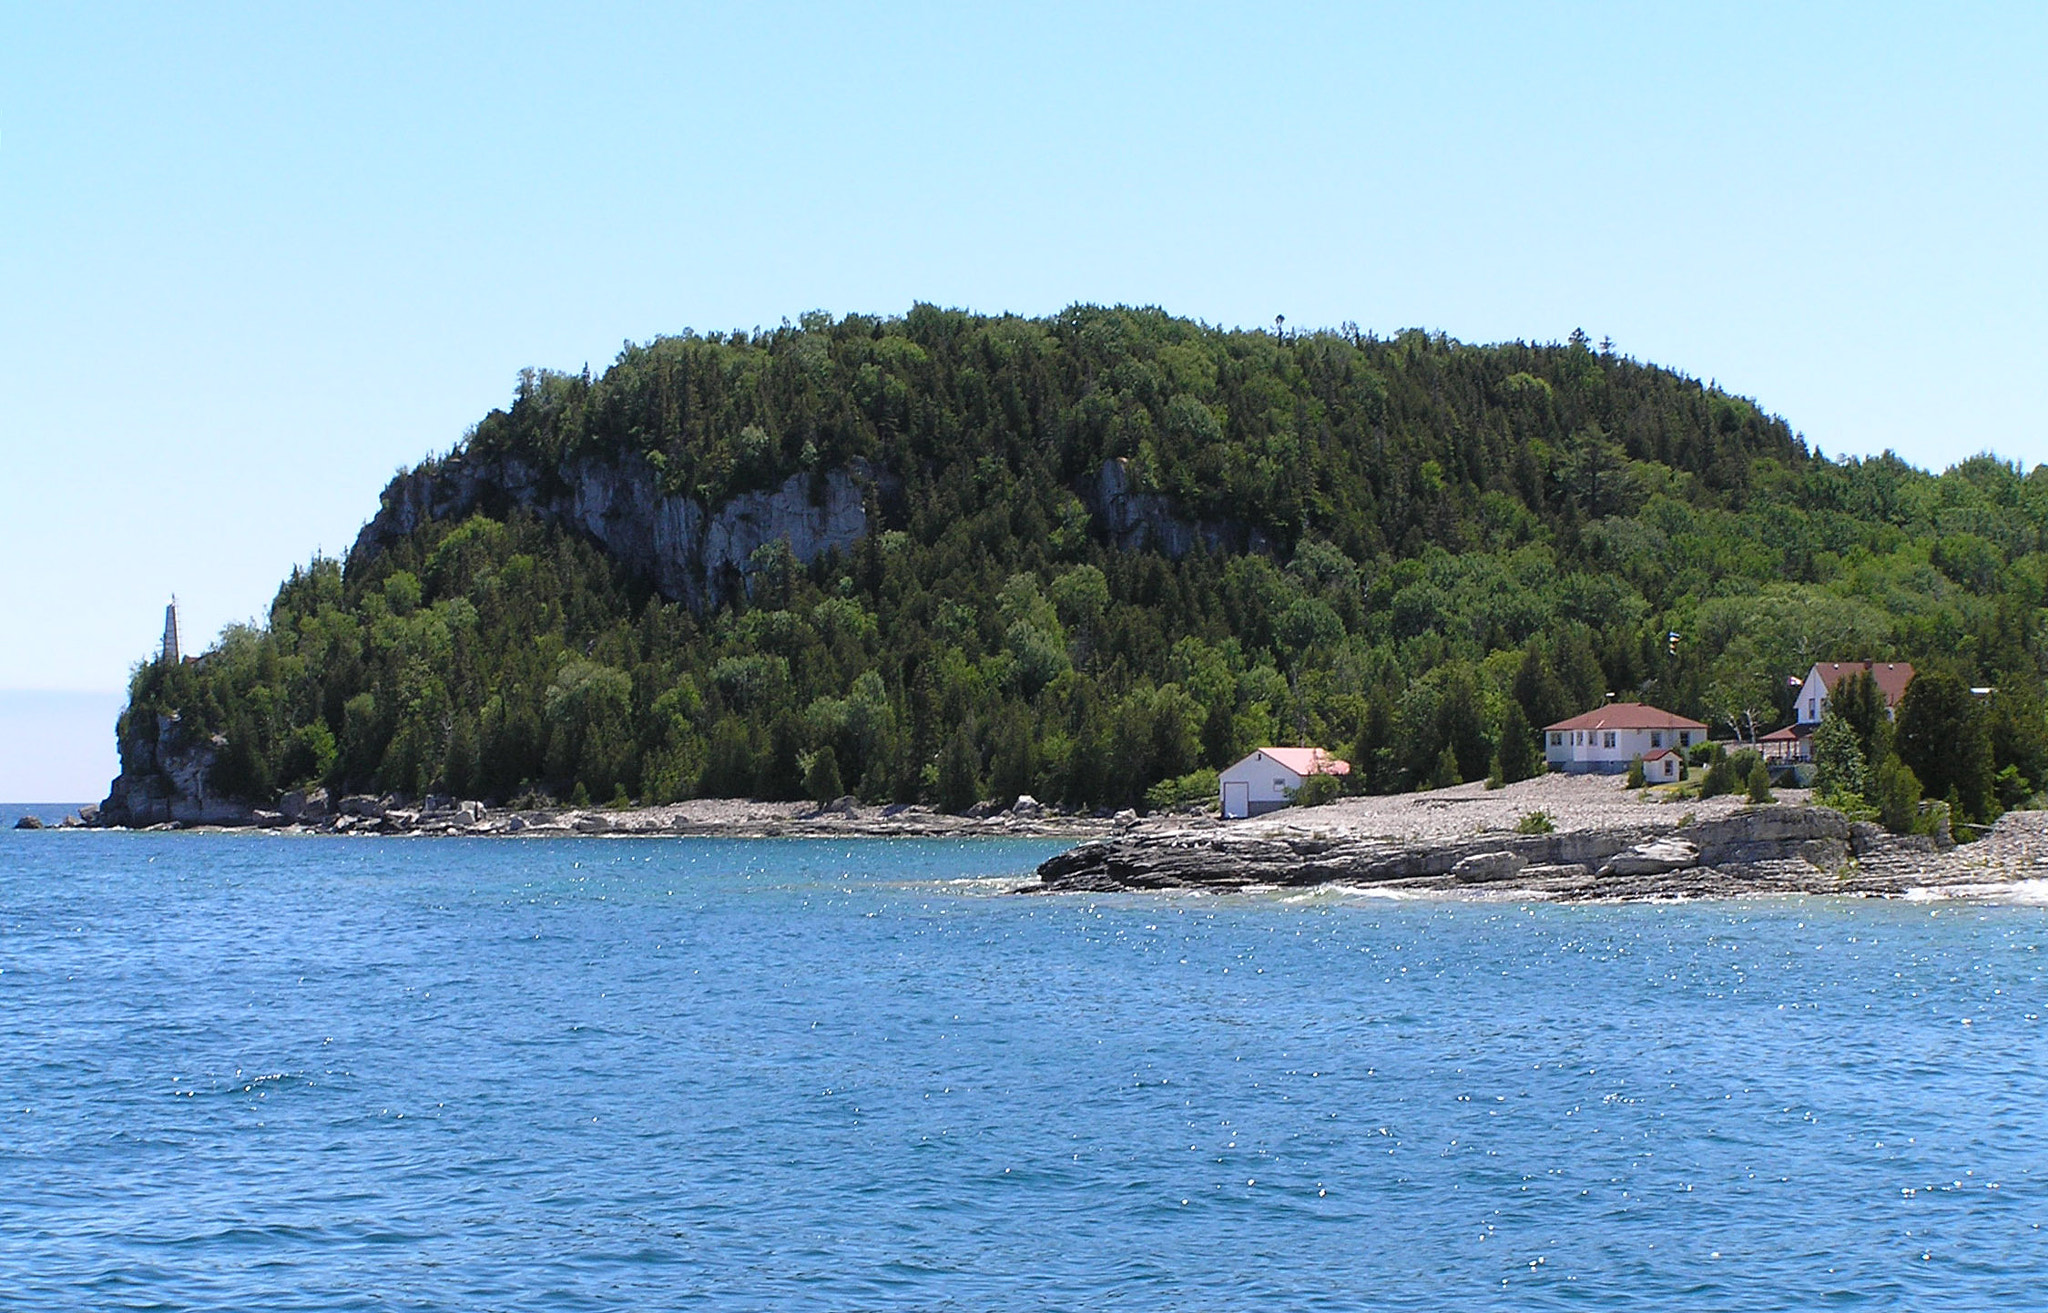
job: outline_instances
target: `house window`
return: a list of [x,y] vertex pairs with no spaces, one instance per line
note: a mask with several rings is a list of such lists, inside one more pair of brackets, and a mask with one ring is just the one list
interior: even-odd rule
[[1554,732],[1549,735],[1550,745],[1554,747],[1562,747],[1564,736],[1562,732]]
[[1284,779],[1277,777],[1273,780],[1273,787],[1278,790],[1284,790],[1286,787]]
[[1610,749],[1616,747],[1616,733],[1612,731],[1608,731],[1603,733],[1603,740],[1602,747]]
[[1661,748],[1663,745],[1661,732],[1652,730],[1650,738],[1650,744],[1653,749]]
[[1811,697],[1807,699],[1807,718],[1809,721],[1817,719],[1817,699]]
[[1691,736],[1689,731],[1679,731],[1678,736],[1679,747],[1684,747],[1689,746],[1691,741]]

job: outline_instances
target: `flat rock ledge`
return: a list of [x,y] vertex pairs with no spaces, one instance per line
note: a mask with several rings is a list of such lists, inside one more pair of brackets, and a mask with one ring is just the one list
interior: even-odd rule
[[2012,813],[1981,846],[1956,849],[1946,836],[1896,836],[1823,807],[1770,805],[1683,825],[1626,825],[1544,834],[1489,832],[1441,841],[1348,835],[1153,829],[1091,841],[1041,863],[1029,893],[1201,890],[1220,892],[1340,884],[1425,892],[1570,901],[1625,901],[1786,893],[1898,896],[1916,888],[1983,885],[2048,874],[2048,836],[2039,813]]

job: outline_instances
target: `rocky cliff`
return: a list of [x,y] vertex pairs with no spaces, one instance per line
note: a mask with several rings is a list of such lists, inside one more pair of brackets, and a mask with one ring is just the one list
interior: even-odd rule
[[[614,460],[580,456],[547,470],[515,456],[479,457],[461,452],[397,476],[383,493],[380,510],[359,534],[350,558],[368,558],[430,521],[459,519],[480,511],[498,517],[520,508],[587,535],[616,560],[651,580],[663,596],[701,611],[731,597],[743,583],[754,551],[770,542],[785,540],[797,562],[807,565],[830,549],[846,550],[870,532],[870,503],[895,497],[901,481],[863,461],[816,475],[795,473],[772,490],[745,493],[713,509],[694,498],[664,491],[659,470],[637,454]],[[1265,537],[1234,521],[1190,521],[1177,515],[1167,496],[1136,490],[1125,458],[1107,460],[1078,490],[1108,541],[1125,550],[1153,549],[1177,560],[1201,544],[1211,551],[1271,551]]]
[[479,458],[461,452],[396,477],[384,492],[379,512],[359,534],[350,559],[368,558],[429,521],[462,518],[479,511],[499,517],[519,508],[586,535],[627,568],[648,577],[663,596],[701,611],[732,595],[745,578],[754,551],[771,542],[785,540],[797,561],[807,565],[831,549],[847,550],[869,532],[869,493],[891,494],[897,481],[864,462],[816,475],[794,474],[773,489],[742,494],[714,509],[689,496],[665,492],[657,468],[636,454],[615,461],[581,456],[546,470],[518,457]]
[[226,740],[218,734],[199,739],[187,732],[176,715],[157,715],[154,735],[132,743],[123,773],[113,781],[108,797],[91,823],[106,826],[142,827],[167,823],[186,825],[242,825],[251,823],[253,812],[249,804],[220,796],[212,790],[209,775]]
[[1130,472],[1130,462],[1123,457],[1104,460],[1094,479],[1084,491],[1084,498],[1112,543],[1123,550],[1153,550],[1178,560],[1200,543],[1212,552],[1272,551],[1265,536],[1239,523],[1227,521],[1187,521],[1176,514],[1169,498],[1161,494],[1136,490]]

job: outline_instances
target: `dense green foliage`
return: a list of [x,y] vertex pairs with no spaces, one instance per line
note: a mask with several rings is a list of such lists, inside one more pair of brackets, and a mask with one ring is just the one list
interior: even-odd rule
[[[281,587],[266,626],[231,629],[202,661],[137,670],[123,753],[171,709],[189,730],[225,735],[215,786],[257,800],[314,779],[337,789],[661,801],[699,794],[930,800],[955,808],[994,794],[1116,806],[1181,797],[1179,785],[1264,743],[1319,743],[1353,759],[1352,787],[1383,791],[1540,770],[1535,729],[1615,696],[1651,701],[1750,737],[1788,717],[1791,676],[1818,659],[1911,659],[1956,685],[1997,684],[2005,706],[1930,705],[1981,738],[1989,757],[1924,778],[1976,816],[2048,782],[2041,707],[2048,572],[2048,477],[1981,456],[1936,477],[1891,458],[1830,462],[1749,402],[1587,344],[1468,346],[1439,336],[1218,332],[1153,311],[1078,307],[1048,319],[987,318],[921,306],[899,319],[812,317],[770,332],[676,336],[625,349],[604,376],[533,373],[467,439],[474,454],[518,454],[549,470],[568,458],[644,456],[670,489],[707,502],[863,459],[901,482],[870,511],[882,530],[805,567],[776,545],[757,553],[745,595],[700,615],[660,598],[586,541],[522,512],[430,523],[374,557],[314,562]],[[1083,499],[1103,460],[1116,457],[1183,520],[1219,526],[1217,542],[1179,558],[1112,546]],[[1927,764],[1902,718],[1898,756],[1918,771]]]

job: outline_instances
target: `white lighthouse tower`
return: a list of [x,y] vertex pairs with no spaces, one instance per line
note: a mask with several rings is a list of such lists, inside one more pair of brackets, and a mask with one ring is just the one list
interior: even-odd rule
[[166,607],[162,645],[161,659],[167,663],[176,664],[180,659],[179,631],[176,600],[174,594]]

